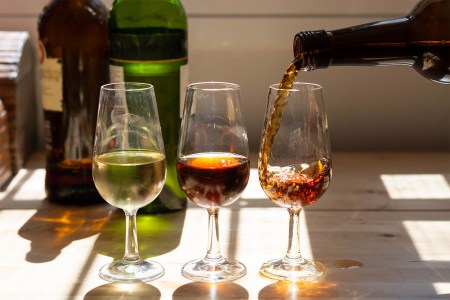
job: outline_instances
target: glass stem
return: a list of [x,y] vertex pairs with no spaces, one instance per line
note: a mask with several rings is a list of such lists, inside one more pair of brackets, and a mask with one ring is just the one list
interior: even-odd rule
[[299,233],[300,229],[299,225],[300,225],[299,221],[301,209],[295,210],[288,209],[289,215],[289,234],[288,249],[286,254],[285,259],[290,260],[302,260],[302,257],[300,249],[300,235]]
[[126,231],[125,250],[125,254],[123,260],[133,263],[139,261],[140,257],[138,251],[137,231],[136,228],[136,217],[137,209],[132,211],[125,211],[126,221]]
[[204,260],[219,262],[223,260],[223,258],[220,252],[219,237],[218,215],[219,211],[218,209],[212,210],[208,208],[208,247],[206,256]]

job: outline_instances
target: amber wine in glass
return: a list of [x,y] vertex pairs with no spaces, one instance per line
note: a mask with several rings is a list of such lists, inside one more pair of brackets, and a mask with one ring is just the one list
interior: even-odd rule
[[269,261],[262,265],[260,272],[267,277],[279,280],[295,282],[300,281],[315,281],[325,274],[325,268],[320,262],[303,258],[300,251],[299,222],[300,210],[318,200],[328,187],[331,177],[331,151],[329,139],[327,119],[322,97],[322,87],[316,84],[291,82],[287,88],[277,84],[270,86],[258,163],[258,173],[260,183],[265,193],[274,204],[288,210],[290,218],[289,240],[287,254],[282,258]]

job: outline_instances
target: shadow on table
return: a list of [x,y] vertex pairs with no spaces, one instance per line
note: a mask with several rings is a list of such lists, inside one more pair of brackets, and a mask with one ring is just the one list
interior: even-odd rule
[[50,204],[43,208],[39,209],[20,229],[18,233],[21,237],[30,241],[30,250],[26,256],[26,260],[33,263],[42,263],[51,261],[58,257],[62,250],[74,241],[83,239],[98,234],[107,223],[111,214],[111,210],[105,205],[97,205],[86,208],[67,206],[59,206]]
[[122,299],[131,300],[157,300],[161,299],[161,292],[155,287],[151,285],[143,283],[110,283],[95,288],[91,290],[85,295],[84,300],[95,300],[104,299],[113,300],[117,299],[124,300]]
[[[162,255],[175,249],[179,244],[184,223],[186,210],[176,212],[154,215],[138,214],[137,219],[137,231],[139,252],[141,257],[146,258]],[[85,275],[91,267],[97,253],[111,257],[115,260],[123,258],[125,248],[125,216],[122,210],[114,209],[110,214],[107,222],[102,226],[101,233],[95,243],[91,254],[87,260],[80,274],[79,281],[82,282]],[[134,284],[110,284],[105,286],[101,286],[89,292],[86,296],[92,297],[84,299],[94,299],[93,294],[101,299],[116,299],[108,296],[116,290],[118,299],[140,299],[148,297],[144,299],[159,299],[161,294],[155,287],[145,285],[141,286]],[[79,287],[74,287],[70,296],[77,295]],[[120,298],[120,287],[125,287],[124,297]],[[127,294],[127,287],[131,289],[132,293]]]
[[[137,231],[139,251],[141,257],[145,258],[162,255],[171,251],[178,247],[180,241],[185,218],[186,210],[179,211],[165,214],[150,215],[138,213],[137,220]],[[101,233],[94,246],[94,251],[98,253],[118,259],[123,257],[125,249],[125,233],[126,225],[124,212],[120,210],[115,210],[111,215],[108,222],[103,227]]]
[[193,282],[181,286],[174,291],[172,298],[173,300],[196,299],[212,299],[216,300],[225,299],[249,299],[249,294],[247,290],[243,287],[237,284],[233,283],[207,283]]
[[[30,241],[30,250],[26,256],[26,260],[33,263],[44,263],[56,259],[63,249],[75,241],[83,239],[100,233],[94,247],[94,252],[113,257],[117,259],[123,257],[125,246],[125,217],[123,212],[106,205],[98,205],[86,207],[59,206],[50,204],[36,212],[22,227],[18,232],[19,236]],[[139,247],[140,252],[143,257],[148,257],[161,255],[171,251],[177,247],[179,243],[184,222],[185,210],[173,213],[157,215],[144,215],[138,214],[137,224]]]

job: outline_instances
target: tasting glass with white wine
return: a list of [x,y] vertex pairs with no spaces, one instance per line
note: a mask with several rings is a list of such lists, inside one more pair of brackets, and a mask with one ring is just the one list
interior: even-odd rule
[[165,154],[153,85],[141,83],[126,83],[110,83],[101,87],[93,156],[93,177],[95,185],[101,196],[110,204],[124,211],[126,219],[125,253],[122,259],[115,261],[102,267],[99,273],[100,277],[106,280],[114,282],[134,282],[154,280],[164,275],[164,268],[157,262],[141,258],[138,251],[138,246],[136,224],[136,214],[138,209],[152,202],[163,188],[166,174]]

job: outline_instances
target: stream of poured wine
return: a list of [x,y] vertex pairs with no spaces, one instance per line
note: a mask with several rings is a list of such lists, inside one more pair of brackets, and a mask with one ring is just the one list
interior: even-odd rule
[[274,138],[278,131],[280,126],[284,109],[288,102],[290,92],[289,90],[293,85],[298,73],[299,73],[301,65],[298,60],[294,60],[289,66],[285,72],[279,87],[273,109],[263,134],[259,155],[258,169],[260,182],[266,182],[267,178],[267,170],[269,155],[273,142]]

